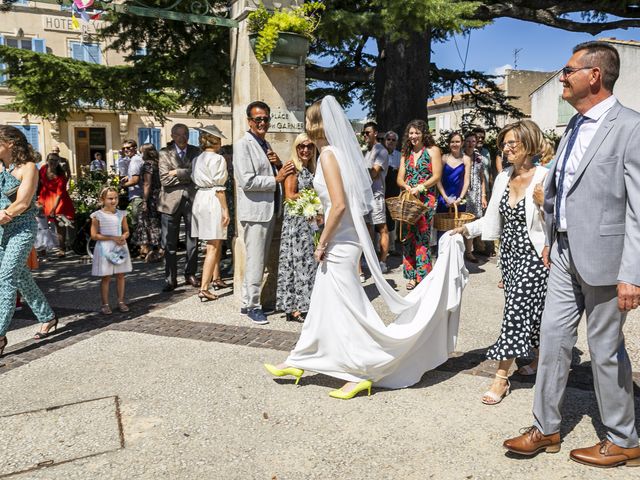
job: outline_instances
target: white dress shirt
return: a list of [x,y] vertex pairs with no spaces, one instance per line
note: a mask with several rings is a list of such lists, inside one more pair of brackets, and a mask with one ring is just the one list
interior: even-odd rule
[[[564,178],[562,196],[560,202],[560,223],[556,230],[561,231],[567,231],[567,223],[565,214],[566,204],[566,197],[572,185],[574,176],[585,153],[599,128],[605,119],[606,115],[617,102],[616,97],[612,95],[594,106],[584,114],[584,120],[578,132],[576,140],[566,164]],[[562,163],[565,153],[564,149],[557,157],[558,167],[555,178],[557,189],[560,176],[559,168],[562,168]]]

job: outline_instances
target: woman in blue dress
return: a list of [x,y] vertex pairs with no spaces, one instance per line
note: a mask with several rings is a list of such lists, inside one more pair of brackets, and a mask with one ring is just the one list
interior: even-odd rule
[[465,205],[460,205],[460,203],[465,197],[469,187],[470,177],[470,158],[462,152],[463,138],[459,132],[452,132],[449,136],[447,143],[449,147],[449,153],[442,156],[443,167],[441,180],[437,185],[440,194],[438,198],[437,213],[447,213],[450,207],[456,204],[459,211],[465,211]]
[[31,308],[41,325],[40,330],[34,338],[39,339],[46,337],[53,329],[57,328],[58,320],[40,289],[36,285],[26,264],[27,258],[32,248],[37,231],[35,198],[38,182],[38,171],[35,164],[34,152],[21,131],[12,126],[0,125],[0,159],[2,163],[0,173],[0,356],[7,344],[6,333],[9,328],[15,309],[17,292],[20,291],[22,298]]

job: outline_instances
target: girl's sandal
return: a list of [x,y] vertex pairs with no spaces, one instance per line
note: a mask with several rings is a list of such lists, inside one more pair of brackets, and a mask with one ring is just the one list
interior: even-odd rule
[[109,304],[105,304],[101,306],[100,312],[105,315],[109,315],[112,314],[112,311]]
[[414,280],[410,280],[406,285],[406,290],[413,290],[416,286],[416,282]]
[[119,311],[125,313],[130,311],[130,309],[124,302],[120,302],[119,301],[118,306]]

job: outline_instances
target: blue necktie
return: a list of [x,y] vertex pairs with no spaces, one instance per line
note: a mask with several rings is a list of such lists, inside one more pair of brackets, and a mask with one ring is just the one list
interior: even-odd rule
[[557,192],[556,191],[555,212],[555,217],[556,229],[560,228],[560,206],[562,198],[564,186],[564,181],[566,165],[571,152],[577,138],[579,129],[586,117],[579,114],[575,123],[566,146],[565,151],[560,169]]
[[183,151],[180,151],[178,155],[181,162],[184,160],[185,154],[186,153],[185,150],[181,150]]

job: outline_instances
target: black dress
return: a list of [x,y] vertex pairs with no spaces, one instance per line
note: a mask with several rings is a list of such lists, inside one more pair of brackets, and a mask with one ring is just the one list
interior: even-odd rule
[[505,360],[513,358],[534,356],[532,349],[539,348],[540,325],[546,296],[548,273],[530,240],[526,222],[525,199],[520,200],[513,209],[509,204],[509,188],[507,187],[500,202],[499,211],[503,219],[503,229],[501,237],[500,256],[504,286],[505,304],[501,333],[499,339],[487,352],[487,358],[495,360]]
[[[307,312],[309,308],[311,293],[314,284],[317,264],[313,256],[315,248],[313,238],[313,231],[310,223],[303,217],[290,215],[285,207],[284,216],[282,226],[279,259],[276,309],[288,313],[292,313],[296,311]],[[313,175],[308,169],[304,168],[298,174],[298,191],[305,189],[313,189]]]

